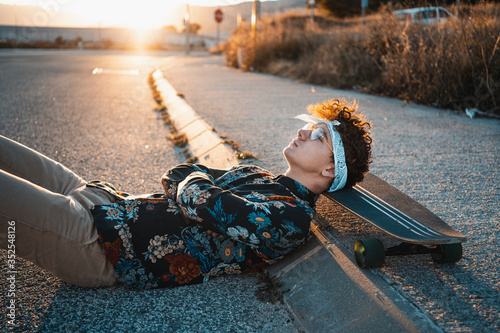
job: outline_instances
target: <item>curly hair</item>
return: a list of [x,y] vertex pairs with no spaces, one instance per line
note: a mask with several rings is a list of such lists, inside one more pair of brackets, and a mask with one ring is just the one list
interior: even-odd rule
[[372,139],[369,134],[369,130],[372,125],[364,118],[362,114],[355,113],[358,105],[356,101],[348,103],[343,99],[331,99],[320,104],[310,105],[306,108],[312,116],[330,121],[338,120],[341,124],[336,127],[342,139],[346,157],[346,162],[348,173],[347,181],[345,187],[351,187],[364,179],[364,175],[368,172],[369,166],[372,162],[371,155],[371,149]]

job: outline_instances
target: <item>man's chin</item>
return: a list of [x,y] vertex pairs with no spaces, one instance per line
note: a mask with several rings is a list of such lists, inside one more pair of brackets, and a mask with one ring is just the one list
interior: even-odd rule
[[285,158],[291,154],[291,151],[293,147],[289,145],[290,146],[285,147],[282,152],[284,153],[282,154],[286,157]]
[[285,158],[288,164],[290,164],[290,161],[294,159],[293,156],[295,152],[293,148],[296,148],[293,146],[288,146],[283,149],[283,155]]

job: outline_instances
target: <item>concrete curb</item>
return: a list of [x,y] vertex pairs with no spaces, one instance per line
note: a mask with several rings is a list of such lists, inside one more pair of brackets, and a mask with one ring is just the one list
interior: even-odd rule
[[[283,260],[267,269],[269,273],[283,283],[283,290],[290,289],[284,296],[284,302],[305,332],[364,332],[368,329],[372,332],[442,332],[435,324],[403,296],[396,291],[379,275],[369,270],[361,270],[350,258],[350,254],[339,242],[325,234],[318,227],[318,223],[314,220],[311,228],[313,236],[309,242]],[[225,168],[239,164],[234,151],[226,146],[210,125],[200,118],[194,110],[178,95],[176,91],[164,77],[160,70],[156,70],[152,75],[172,121],[177,131],[186,134],[191,152],[198,158],[200,163],[217,168]]]
[[184,133],[188,140],[190,149],[194,157],[198,158],[199,163],[215,168],[228,168],[239,163],[235,153],[231,148],[227,147],[209,124],[198,116],[196,112],[191,108],[164,77],[160,70],[156,70],[152,74],[160,94],[163,99],[173,125],[179,133]]
[[284,296],[285,303],[303,329],[307,332],[394,332],[442,332],[430,319],[400,294],[384,279],[375,272],[361,269],[353,262],[351,253],[339,242],[323,232],[314,219],[310,229],[313,235],[309,242],[283,260],[267,268],[271,276],[278,278],[289,291]]

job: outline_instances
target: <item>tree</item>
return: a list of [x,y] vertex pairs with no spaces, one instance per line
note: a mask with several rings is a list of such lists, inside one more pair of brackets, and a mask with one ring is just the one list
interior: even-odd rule
[[360,14],[361,10],[360,0],[319,0],[320,6],[328,11],[333,15],[339,17],[352,16]]
[[170,31],[172,31],[177,32],[177,28],[173,25],[169,25],[167,26],[163,26],[163,30]]
[[63,45],[65,42],[62,36],[58,36],[55,40],[55,44],[59,46]]
[[[316,0],[319,2],[320,6],[328,11],[333,15],[339,17],[345,17],[356,16],[361,14],[361,0]],[[389,1],[379,0],[368,0],[368,12],[372,12],[377,10],[380,7],[381,3],[386,3]]]
[[[192,34],[197,34],[197,32],[201,29],[201,25],[193,22],[194,23],[190,23],[189,28],[189,32]],[[183,32],[187,31],[186,30],[185,26],[182,31]]]

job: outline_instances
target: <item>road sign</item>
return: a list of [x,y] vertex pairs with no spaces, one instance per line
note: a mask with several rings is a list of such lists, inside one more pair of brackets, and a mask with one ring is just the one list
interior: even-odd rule
[[223,19],[223,14],[222,10],[218,9],[215,12],[215,20],[217,23],[221,23]]

